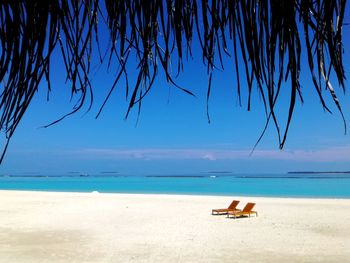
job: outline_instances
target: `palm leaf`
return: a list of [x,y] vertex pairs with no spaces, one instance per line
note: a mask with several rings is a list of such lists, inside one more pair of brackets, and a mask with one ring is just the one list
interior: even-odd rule
[[[216,68],[224,69],[223,57],[232,58],[236,77],[237,95],[240,105],[242,104],[241,94],[244,87],[248,95],[247,108],[251,109],[251,97],[258,93],[264,105],[266,116],[266,124],[262,136],[271,120],[276,129],[280,148],[284,147],[297,100],[303,101],[300,82],[301,59],[302,51],[307,57],[309,70],[314,88],[323,108],[330,112],[322,89],[326,88],[344,120],[341,105],[336,95],[337,91],[330,82],[331,76],[335,76],[341,88],[345,90],[345,76],[342,55],[343,51],[342,30],[345,14],[346,1],[310,0],[231,1],[227,0],[145,0],[73,0],[53,0],[51,1],[1,1],[0,7],[0,128],[7,138],[3,153],[38,89],[40,83],[47,82],[48,96],[53,88],[50,82],[51,55],[56,48],[63,58],[67,81],[70,85],[72,97],[78,97],[77,102],[72,111],[49,126],[80,110],[87,103],[91,107],[95,90],[90,81],[90,64],[95,53],[92,47],[96,44],[99,61],[103,62],[105,56],[101,55],[99,40],[99,29],[104,26],[108,27],[110,40],[108,62],[109,69],[115,69],[117,77],[100,109],[99,114],[124,75],[126,81],[125,96],[129,103],[126,117],[136,105],[140,114],[142,101],[152,88],[159,69],[163,71],[167,81],[175,87],[192,95],[191,89],[180,87],[172,73],[172,60],[177,62],[177,75],[183,71],[185,60],[192,58],[193,43],[198,43],[195,48],[200,48],[202,60],[207,69],[209,80],[207,91],[207,105],[213,89],[219,88],[211,85]],[[290,94],[287,119],[285,123],[281,122],[276,107],[281,93]],[[138,76],[135,84],[130,86],[127,71],[130,55],[135,53],[138,66]],[[243,76],[239,74],[241,61],[243,61]],[[229,47],[233,48],[233,57],[229,53]],[[207,106],[207,113],[209,121],[209,110]]]

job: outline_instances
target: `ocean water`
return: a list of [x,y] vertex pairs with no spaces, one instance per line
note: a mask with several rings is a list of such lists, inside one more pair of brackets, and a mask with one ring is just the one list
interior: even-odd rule
[[108,176],[104,175],[74,176],[0,176],[0,190],[23,190],[46,191],[89,192],[96,191],[110,193],[137,193],[170,194],[211,195],[257,196],[282,197],[306,197],[329,198],[350,198],[350,174],[252,174],[248,175],[230,174],[196,174],[198,175],[154,176],[144,176],[118,175]]

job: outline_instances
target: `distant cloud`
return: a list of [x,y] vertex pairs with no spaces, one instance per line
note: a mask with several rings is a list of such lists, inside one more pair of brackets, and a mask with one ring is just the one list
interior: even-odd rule
[[193,159],[213,161],[218,160],[234,160],[251,159],[260,160],[264,159],[273,160],[285,160],[296,161],[319,162],[350,161],[350,147],[334,147],[336,148],[331,148],[315,150],[287,150],[283,151],[277,150],[255,150],[251,156],[251,150],[238,150],[216,149],[172,149],[158,148],[136,149],[98,149],[94,148],[88,149],[83,149],[76,152],[80,156],[106,159],[125,160],[137,160],[188,160]]
[[206,155],[202,156],[202,159],[206,160],[215,161],[216,159],[216,157],[212,154],[204,154]]

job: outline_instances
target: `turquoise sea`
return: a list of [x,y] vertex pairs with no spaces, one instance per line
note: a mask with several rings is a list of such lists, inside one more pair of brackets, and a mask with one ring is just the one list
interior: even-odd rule
[[165,176],[153,175],[142,176],[122,175],[60,175],[56,176],[32,175],[0,176],[0,190],[26,190],[45,191],[90,192],[94,191],[110,193],[138,193],[171,194],[210,195],[258,196],[283,197],[306,197],[329,198],[350,198],[350,174],[244,174],[203,174],[181,175],[169,175]]

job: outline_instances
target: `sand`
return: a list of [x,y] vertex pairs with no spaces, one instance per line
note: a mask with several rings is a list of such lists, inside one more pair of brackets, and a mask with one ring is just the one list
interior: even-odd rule
[[[212,196],[158,195],[79,193],[32,192],[21,191],[0,191],[0,262],[140,262],[350,262],[350,199],[310,199]],[[248,201],[257,202],[256,209],[259,213],[258,217],[235,219],[229,219],[224,216],[211,216],[211,209],[226,207],[234,198],[241,200],[240,208]]]

